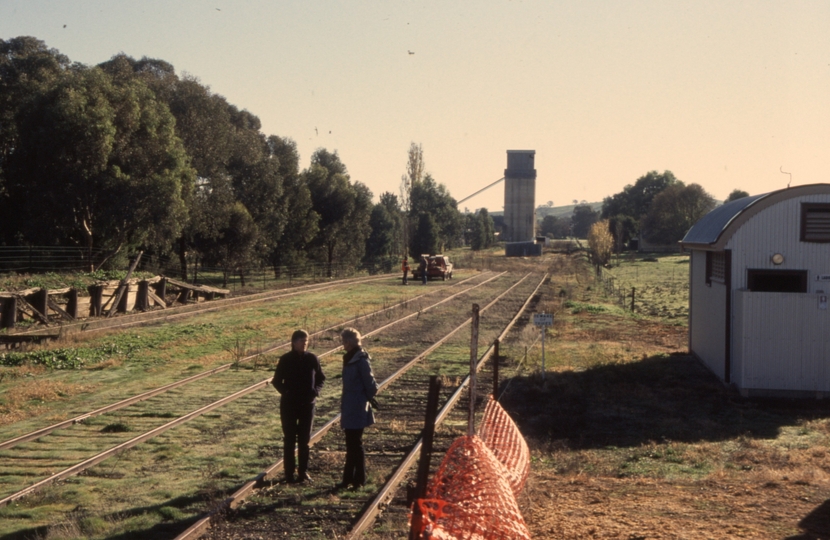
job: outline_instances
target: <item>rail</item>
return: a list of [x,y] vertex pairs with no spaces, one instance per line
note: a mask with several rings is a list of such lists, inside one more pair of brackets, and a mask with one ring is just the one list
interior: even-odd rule
[[[6,506],[11,502],[26,496],[54,482],[76,474],[110,457],[214,409],[237,399],[266,386],[271,382],[271,376],[235,393],[225,397],[197,410],[183,416],[98,454],[84,461],[52,475],[24,489],[14,493],[0,500],[0,507]],[[457,293],[421,310],[422,312],[435,307],[498,278],[506,273],[502,272],[482,282]],[[364,334],[367,338],[395,325],[418,315],[419,311],[400,318],[380,328]],[[337,352],[341,347],[337,347],[319,355],[321,357]],[[18,438],[15,443],[24,442]],[[82,418],[91,416],[87,415]]]
[[[220,502],[206,515],[197,521],[181,534],[177,536],[175,540],[191,540],[201,537],[210,527],[213,521],[226,510],[235,508],[240,504],[259,486],[278,475],[284,460],[278,460],[251,480],[247,482],[229,497]],[[470,323],[473,318],[469,318],[412,359],[383,381],[379,386],[379,393],[401,377],[415,365],[437,349]],[[339,421],[340,416],[338,413],[311,436],[309,444],[313,445],[320,441],[327,432]],[[527,274],[481,309],[482,312],[492,307],[506,295],[526,279],[531,274]],[[502,335],[506,334],[524,310],[547,276],[547,273],[543,279],[523,305],[519,312],[508,325]],[[385,486],[369,507],[375,507],[371,515],[376,515],[378,505],[389,490]],[[368,337],[382,330],[382,328],[364,335]],[[489,358],[490,349],[483,358],[482,362]],[[440,417],[442,422],[446,414]],[[363,517],[358,523],[364,522]],[[388,480],[385,485],[390,485]]]

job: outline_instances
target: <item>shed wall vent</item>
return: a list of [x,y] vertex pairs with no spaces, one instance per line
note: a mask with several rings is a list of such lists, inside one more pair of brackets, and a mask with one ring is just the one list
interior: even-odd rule
[[801,211],[801,241],[808,242],[817,242],[826,243],[830,242],[830,204],[822,203],[803,203]]

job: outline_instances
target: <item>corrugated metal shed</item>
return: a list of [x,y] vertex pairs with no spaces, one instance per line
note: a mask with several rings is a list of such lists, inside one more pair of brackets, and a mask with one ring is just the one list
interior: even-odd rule
[[726,228],[730,222],[746,208],[758,200],[770,194],[762,194],[743,198],[726,203],[714,209],[698,221],[687,233],[681,242],[682,245],[691,244],[712,244],[716,242],[721,234]]
[[823,195],[830,192],[830,184],[808,184],[743,198],[723,205],[713,210],[697,222],[689,231],[681,242],[681,246],[686,249],[723,250],[732,234],[740,228],[742,224],[761,211],[782,201],[802,196],[819,194]]

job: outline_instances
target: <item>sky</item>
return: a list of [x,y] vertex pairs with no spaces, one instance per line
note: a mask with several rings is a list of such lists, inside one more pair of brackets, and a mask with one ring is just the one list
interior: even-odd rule
[[[359,0],[130,0],[0,0],[0,39],[32,35],[76,61],[93,66],[118,54],[163,59],[262,120],[262,132],[296,140],[303,169],[317,148],[338,152],[352,179],[366,184],[377,198],[382,192],[398,193],[410,142],[422,145],[426,170],[458,200],[503,177],[507,150],[536,150],[536,205],[602,201],[650,171],[670,170],[686,184],[697,183],[720,201],[736,188],[756,195],[792,185],[830,182],[830,5],[828,1],[649,0],[605,1],[579,0]],[[503,182],[460,205],[459,209],[501,211],[504,200]]]

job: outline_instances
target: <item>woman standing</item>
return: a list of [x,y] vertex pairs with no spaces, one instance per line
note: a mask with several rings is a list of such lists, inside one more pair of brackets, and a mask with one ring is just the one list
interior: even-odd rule
[[337,490],[351,486],[358,488],[364,485],[366,479],[365,466],[365,456],[362,439],[364,429],[374,423],[374,416],[370,402],[377,393],[378,387],[373,375],[369,354],[363,350],[359,331],[353,328],[347,328],[341,332],[341,341],[345,351],[343,360],[341,410],[341,426],[345,433],[346,441],[346,458],[342,482],[336,485]]

